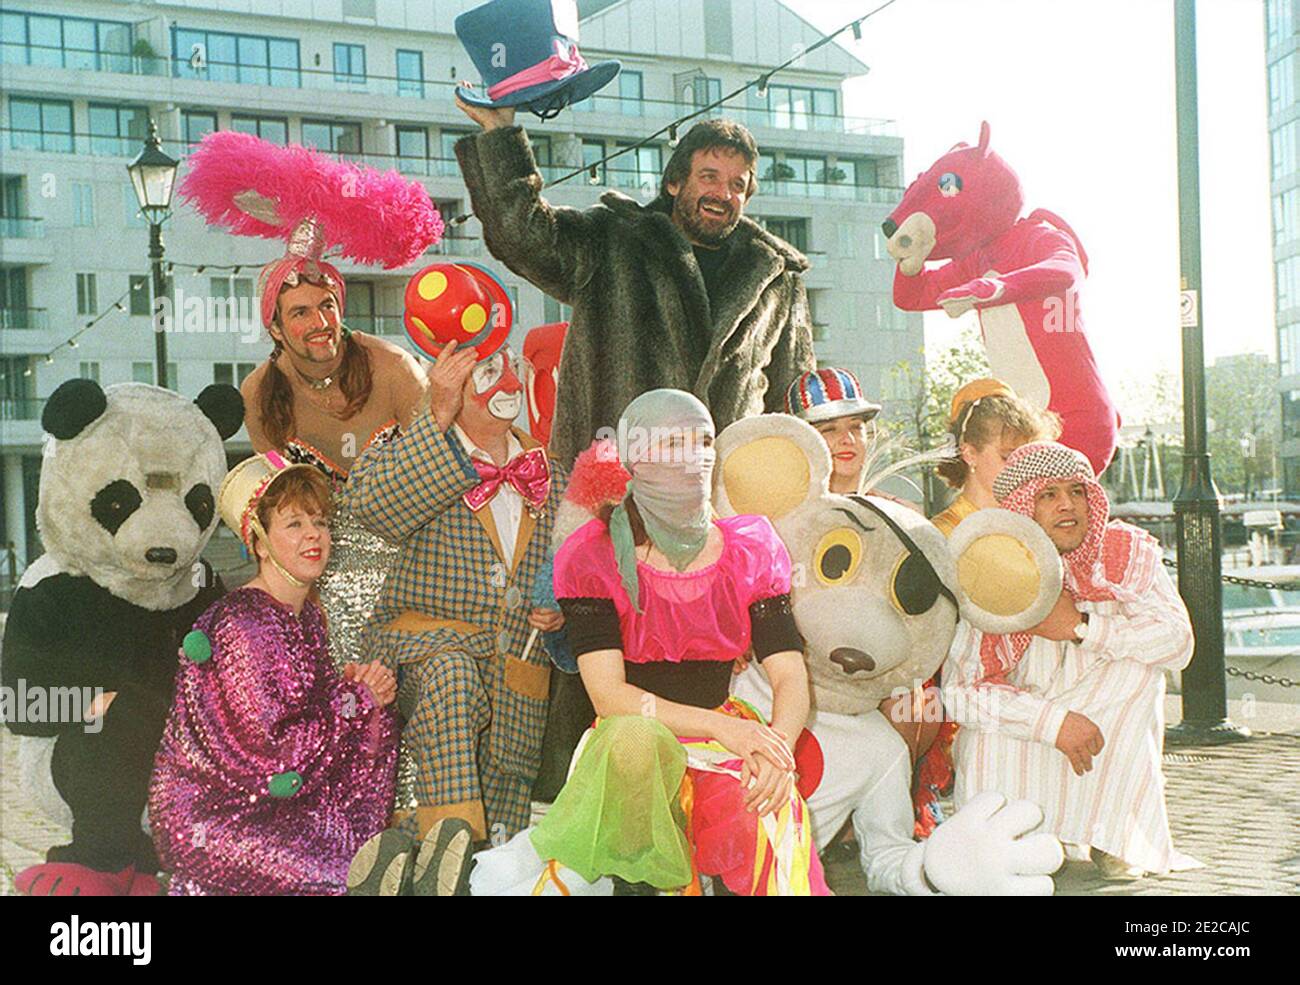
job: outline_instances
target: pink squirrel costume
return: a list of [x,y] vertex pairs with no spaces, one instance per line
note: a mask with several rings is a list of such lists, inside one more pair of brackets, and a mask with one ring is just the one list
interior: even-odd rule
[[[1007,382],[1021,396],[1060,415],[1063,428],[1061,443],[1085,453],[1098,476],[1108,466],[1116,445],[1119,417],[1100,375],[1084,330],[1079,297],[1089,260],[1076,234],[1062,218],[1042,208],[1018,219],[1024,201],[1018,175],[989,146],[989,125],[983,122],[977,147],[959,143],[913,182],[883,225],[890,255],[899,262],[894,281],[894,303],[908,312],[943,309],[954,318],[974,308],[978,314],[992,376]],[[934,269],[925,269],[926,261],[949,260]]]

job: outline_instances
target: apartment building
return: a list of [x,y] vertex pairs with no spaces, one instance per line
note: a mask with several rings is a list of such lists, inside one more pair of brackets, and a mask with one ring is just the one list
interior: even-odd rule
[[[312,144],[324,152],[419,178],[448,220],[470,208],[451,145],[474,126],[453,104],[454,85],[477,74],[454,35],[453,21],[473,0],[251,0],[147,2],[0,0],[0,494],[0,548],[12,541],[17,569],[41,552],[34,525],[43,401],[60,382],[80,375],[109,383],[155,380],[148,234],[124,167],[140,151],[150,118],[157,123],[165,151],[182,161],[193,143],[214,129],[236,129],[274,141]],[[841,84],[869,70],[844,48],[831,43],[717,111],[747,123],[761,147],[760,188],[746,212],[808,254],[814,266],[807,277],[819,361],[853,368],[869,392],[891,399],[889,367],[917,356],[922,340],[921,317],[893,309],[890,262],[878,226],[901,195],[902,142],[890,122],[845,115]],[[526,120],[536,156],[548,184],[576,171],[578,176],[545,191],[553,203],[585,207],[610,188],[646,201],[654,195],[670,149],[667,136],[599,167],[592,164],[716,99],[813,44],[821,34],[778,0],[593,0],[581,4],[581,46],[588,59],[614,57],[624,62],[622,74],[596,97],[546,122]],[[164,228],[169,290],[181,315],[186,299],[204,297],[250,312],[258,267],[278,253],[275,243],[221,234],[178,202]],[[259,326],[207,317],[188,324],[178,316],[168,337],[168,384],[188,395],[215,381],[238,384],[271,348]],[[354,328],[400,338],[402,289],[417,265],[393,271],[342,265],[349,286],[346,322]],[[517,308],[516,344],[530,327],[565,317],[565,308],[492,260],[472,219],[453,228],[422,262],[459,258],[489,264],[505,280]],[[229,443],[233,459],[250,450],[243,431]],[[107,311],[71,348],[63,342]]]

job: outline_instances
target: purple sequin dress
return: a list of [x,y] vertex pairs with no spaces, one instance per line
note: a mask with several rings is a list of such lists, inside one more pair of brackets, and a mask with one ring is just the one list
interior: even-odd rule
[[214,603],[194,625],[207,638],[188,637],[177,676],[176,695],[157,756],[149,797],[149,818],[162,869],[171,872],[170,894],[343,895],[349,862],[362,842],[385,827],[393,796],[398,732],[391,709],[376,707],[363,686],[343,679],[329,659],[325,624],[319,608],[309,600],[299,616],[258,588],[242,588]]

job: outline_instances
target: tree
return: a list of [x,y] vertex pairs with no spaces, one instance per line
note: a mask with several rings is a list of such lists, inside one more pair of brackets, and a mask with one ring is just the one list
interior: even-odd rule
[[1279,366],[1263,353],[1243,353],[1220,358],[1206,370],[1207,416],[1212,423],[1208,438],[1214,481],[1223,493],[1242,493],[1247,498],[1272,483],[1273,463],[1281,437],[1281,398],[1277,388]]
[[[890,371],[891,390],[897,397],[895,405],[907,408],[902,416],[892,415],[883,428],[912,449],[919,451],[939,447],[945,442],[952,398],[959,388],[974,379],[988,377],[990,370],[977,329],[972,326],[963,331],[955,344],[932,358],[923,349],[918,352],[924,362],[899,361]],[[944,498],[933,470],[927,470],[922,485],[925,511],[929,516],[940,507]]]

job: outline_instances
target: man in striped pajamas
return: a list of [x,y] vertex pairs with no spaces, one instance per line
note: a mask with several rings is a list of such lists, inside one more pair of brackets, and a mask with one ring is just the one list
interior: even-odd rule
[[1062,555],[1065,587],[1055,608],[1043,622],[1026,633],[988,636],[963,624],[944,670],[945,701],[962,725],[955,742],[955,806],[959,808],[984,789],[1035,802],[1044,810],[1043,828],[1065,843],[1068,857],[1091,857],[1106,878],[1119,880],[1195,866],[1196,862],[1174,850],[1169,830],[1161,769],[1165,672],[1183,669],[1190,660],[1194,642],[1186,610],[1163,566],[1159,542],[1139,528],[1118,521],[1108,522],[1109,503],[1085,456],[1054,441],[1027,444],[1013,452],[993,486],[1001,507],[1031,517],[1044,529]]

